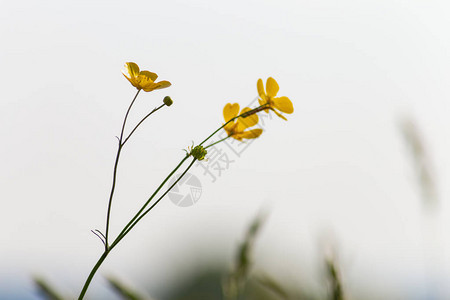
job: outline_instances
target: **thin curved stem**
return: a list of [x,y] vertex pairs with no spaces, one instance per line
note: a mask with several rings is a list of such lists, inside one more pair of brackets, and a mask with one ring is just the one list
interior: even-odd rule
[[[162,199],[179,181],[187,172],[192,166],[196,160],[195,157],[193,160],[183,173],[180,176],[166,191],[150,208],[137,218],[135,222],[129,226],[125,232],[117,237],[113,243],[109,246],[107,250],[105,250],[91,271],[87,279],[79,296],[78,300],[82,300],[83,299],[92,280],[95,274],[99,268],[110,252],[131,230],[149,211],[155,207],[157,203],[159,203]],[[188,157],[186,157],[174,170],[168,177],[170,177]],[[146,205],[144,205],[142,210],[144,209]],[[165,179],[164,184],[166,180]]]
[[127,119],[132,106],[133,106],[134,103],[141,90],[142,89],[138,89],[138,90],[131,103],[130,106],[129,106],[125,116],[121,131],[121,133],[119,141],[121,142],[123,138],[124,131]]
[[127,119],[130,111],[138,95],[139,95],[140,89],[137,92],[128,108],[122,125],[121,132],[119,140],[118,148],[116,156],[114,165],[113,174],[112,185],[109,198],[107,210],[106,224],[105,237],[105,251],[107,251],[109,246],[108,242],[110,217],[111,211],[112,201],[115,189],[117,173],[118,165],[121,151],[123,146],[122,141],[124,131]]
[[130,133],[125,139],[122,144],[122,146],[124,145],[136,130],[149,116],[160,109],[166,105],[167,104],[162,104],[162,105],[154,109],[143,118],[134,128]]
[[91,271],[86,281],[80,294],[78,298],[78,300],[82,300],[94,276],[100,266],[106,258],[109,253],[110,250],[105,250]]
[[130,221],[128,223],[123,229],[118,236],[119,237],[123,235],[127,230],[135,221],[148,205],[155,196],[161,189],[166,183],[181,166],[189,157],[190,156],[185,156],[180,162],[170,173],[163,181],[153,193],[146,202]]
[[226,140],[227,139],[231,137],[232,136],[228,136],[215,142],[203,148],[206,149],[215,145],[221,142]]
[[123,234],[119,235],[116,239],[111,245],[111,249],[119,243],[133,228],[140,220],[158,204],[167,194],[181,179],[187,172],[190,169],[197,159],[195,157],[185,170],[163,194],[159,197],[157,201],[156,201],[129,226]]

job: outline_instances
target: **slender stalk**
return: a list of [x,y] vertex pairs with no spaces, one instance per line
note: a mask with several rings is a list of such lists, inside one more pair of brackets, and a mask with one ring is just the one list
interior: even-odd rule
[[185,156],[180,162],[170,173],[163,181],[146,202],[141,208],[129,222],[123,229],[118,236],[119,237],[124,234],[127,230],[132,224],[139,216],[155,196],[161,189],[166,183],[181,166],[189,157],[190,156]]
[[[123,233],[119,235],[109,247],[104,251],[91,271],[86,281],[80,294],[78,299],[82,300],[95,274],[101,265],[108,255],[112,250],[129,232],[142,218],[144,216],[171,190],[186,173],[192,166],[196,159],[194,159],[185,171],[181,175],[168,189],[151,207],[138,218],[132,218],[136,220],[133,224],[128,225],[124,228]],[[182,164],[189,156],[186,156],[174,170],[170,174],[163,182],[158,189],[159,190],[163,185],[173,174]],[[145,206],[149,203],[146,203],[140,211],[140,212],[145,209]],[[155,196],[153,194],[151,198]]]
[[78,298],[78,300],[82,300],[83,299],[90,284],[96,272],[100,266],[106,258],[109,253],[110,250],[105,250],[93,268],[90,273],[86,281],[80,294]]
[[160,109],[166,105],[166,104],[163,103],[162,105],[154,109],[143,118],[134,128],[123,142],[122,145],[123,146],[128,140],[139,126],[152,114]]
[[206,149],[215,145],[221,142],[226,140],[227,139],[231,137],[229,136],[226,137],[215,142],[203,148]]
[[187,168],[185,170],[175,181],[158,199],[155,203],[154,203],[143,213],[138,217],[134,223],[130,225],[128,229],[122,234],[117,237],[115,241],[111,244],[111,248],[117,245],[132,229],[140,220],[158,204],[167,194],[182,178],[198,159],[194,158]]
[[124,131],[127,119],[132,106],[133,106],[134,103],[141,90],[139,88],[130,105],[131,106],[129,106],[125,116],[121,131],[120,140],[121,142],[122,140]]
[[113,177],[111,190],[109,199],[108,203],[106,223],[105,238],[105,251],[107,251],[109,246],[108,242],[109,232],[110,215],[111,211],[112,201],[115,189],[117,173],[118,164],[120,156],[121,151],[123,146],[122,141],[124,131],[127,119],[130,111],[138,95],[139,95],[140,89],[137,92],[128,108],[122,125],[121,132],[119,140],[118,149],[116,156],[115,161],[113,172]]

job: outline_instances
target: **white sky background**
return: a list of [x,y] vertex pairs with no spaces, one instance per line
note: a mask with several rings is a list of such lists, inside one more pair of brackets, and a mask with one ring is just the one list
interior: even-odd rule
[[[120,73],[124,62],[133,61],[174,84],[167,90],[141,94],[129,124],[160,103],[165,95],[173,97],[174,105],[161,111],[143,125],[124,150],[119,171],[119,181],[113,209],[112,230],[115,234],[184,154],[179,150],[203,139],[222,122],[222,107],[228,102],[239,102],[243,107],[256,97],[256,79],[272,76],[280,83],[280,95],[290,97],[296,110],[287,123],[277,118],[267,124],[265,133],[213,184],[196,169],[204,186],[201,200],[191,208],[179,208],[166,200],[112,253],[93,282],[91,296],[106,293],[100,274],[114,274],[139,288],[153,277],[155,291],[198,263],[199,256],[213,261],[216,252],[230,259],[247,226],[262,206],[269,206],[272,212],[255,250],[257,269],[293,277],[288,282],[320,287],[321,240],[330,235],[335,241],[345,285],[350,295],[371,291],[400,299],[442,299],[450,297],[450,289],[443,284],[450,275],[448,187],[450,160],[449,130],[450,26],[448,1],[347,1],[131,1],[3,1],[0,13],[1,50],[0,105],[0,292],[22,288],[23,297],[36,298],[30,276],[43,275],[64,293],[76,295],[103,248],[90,229],[103,229],[112,168],[121,121],[135,90]],[[437,180],[440,208],[431,219],[424,212],[410,156],[397,127],[400,117],[413,116],[425,139]]]

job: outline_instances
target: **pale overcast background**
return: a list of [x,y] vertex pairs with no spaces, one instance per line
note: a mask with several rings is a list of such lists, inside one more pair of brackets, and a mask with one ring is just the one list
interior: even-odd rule
[[[295,111],[286,122],[276,117],[264,124],[265,132],[213,182],[196,166],[192,172],[202,181],[202,197],[194,207],[178,208],[166,198],[112,253],[95,277],[88,294],[92,298],[110,297],[103,275],[112,274],[139,289],[144,289],[158,296],[190,271],[208,262],[228,267],[249,223],[263,206],[271,212],[255,248],[255,267],[287,283],[320,289],[323,283],[322,262],[326,246],[336,249],[346,293],[353,299],[372,293],[381,299],[450,299],[450,261],[449,160],[450,34],[450,3],[444,0],[302,1],[41,1],[1,1],[0,18],[0,60],[3,70],[0,75],[0,298],[38,299],[31,277],[42,276],[64,294],[75,297],[102,250],[102,243],[89,231],[96,228],[103,230],[114,157],[122,119],[135,90],[120,73],[125,61],[133,61],[174,84],[169,89],[141,94],[130,118],[130,125],[170,94],[175,104],[158,112],[140,128],[124,150],[120,164],[117,191],[113,207],[112,233],[116,235],[125,222],[183,156],[182,149],[204,138],[222,123],[222,107],[228,102],[250,103],[256,98],[256,79],[273,76],[280,85],[279,95],[291,98]],[[431,208],[423,204],[412,157],[398,126],[406,118],[412,119],[426,144],[439,204]]]

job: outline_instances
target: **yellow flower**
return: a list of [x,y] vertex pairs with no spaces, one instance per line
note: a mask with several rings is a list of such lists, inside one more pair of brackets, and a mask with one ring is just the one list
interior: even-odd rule
[[[245,118],[239,117],[238,119],[231,122],[227,124],[224,128],[228,135],[228,136],[240,141],[245,138],[246,139],[253,139],[259,137],[262,133],[263,129],[258,129],[246,130],[246,129],[255,125],[258,123],[258,117],[255,113]],[[224,106],[223,112],[224,118],[226,122],[232,119],[239,115],[251,110],[250,108],[246,107],[239,113],[240,108],[238,103],[233,104],[229,103]]]
[[264,110],[268,113],[269,109],[273,110],[277,116],[281,117],[282,119],[287,120],[283,115],[278,112],[278,111],[289,114],[293,113],[294,109],[292,103],[289,98],[284,96],[282,97],[276,97],[279,90],[279,86],[275,79],[268,77],[266,84],[266,91],[265,93],[262,79],[259,79],[257,83],[257,88],[260,99],[258,99],[260,105],[264,105],[264,104],[268,105],[268,109]]
[[155,82],[158,76],[157,74],[147,71],[140,71],[138,65],[132,62],[125,63],[125,68],[122,73],[128,80],[131,84],[139,90],[143,89],[144,91],[149,92],[158,89],[166,88],[172,85],[170,82],[166,81]]

